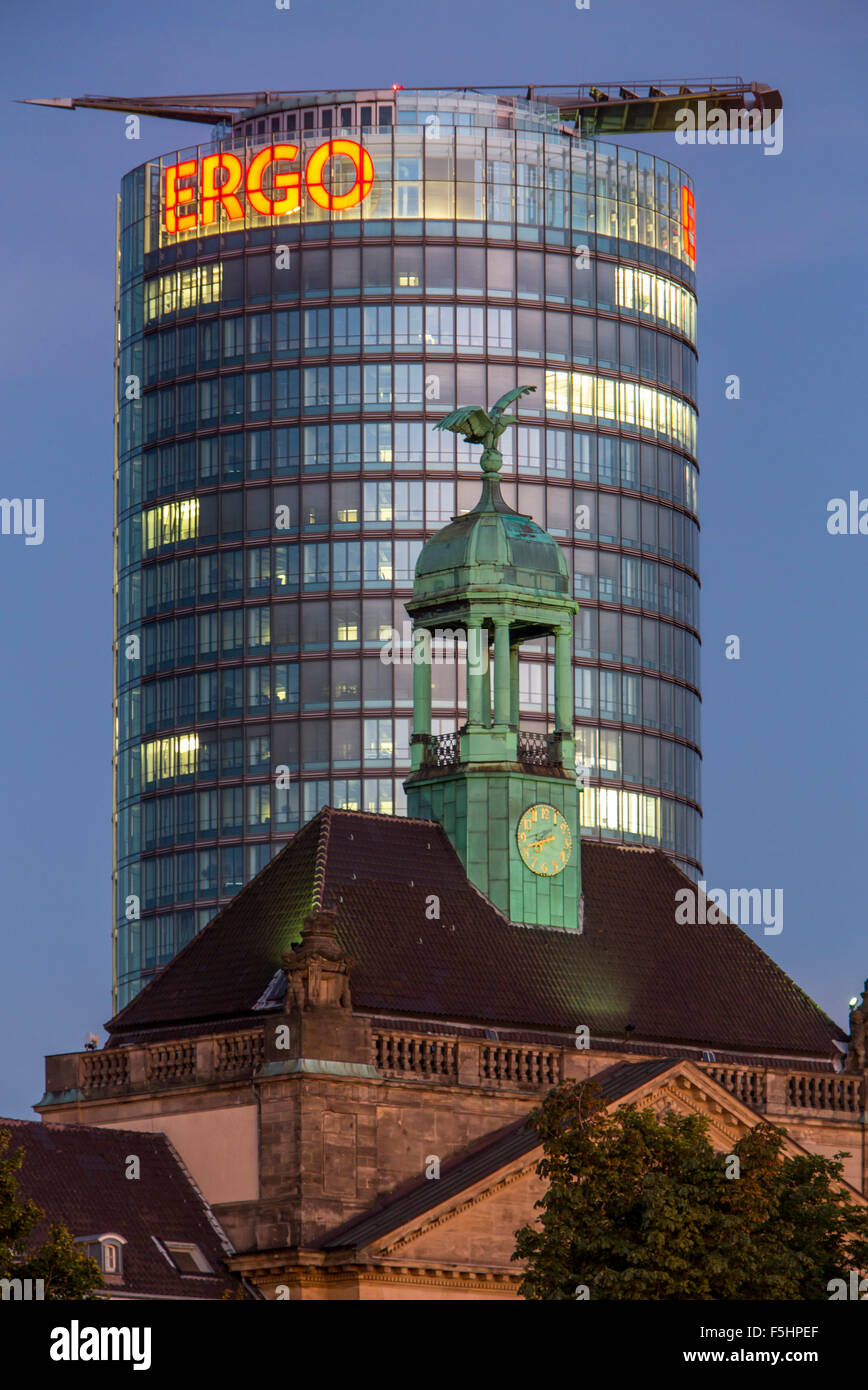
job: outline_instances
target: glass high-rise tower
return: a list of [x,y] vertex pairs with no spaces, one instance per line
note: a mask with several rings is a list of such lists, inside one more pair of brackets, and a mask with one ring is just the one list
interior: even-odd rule
[[[425,538],[477,501],[479,465],[470,448],[433,425],[457,404],[488,404],[518,383],[537,387],[517,404],[520,426],[504,435],[503,496],[561,541],[580,608],[573,643],[575,733],[584,782],[582,834],[663,847],[692,875],[701,858],[694,198],[689,178],[667,161],[578,134],[547,102],[484,94],[391,91],[297,95],[253,109],[215,130],[211,143],[149,160],[124,177],[119,208],[116,519],[115,981],[120,1007],[324,804],[403,814],[412,706],[412,666],[400,647],[416,559]],[[544,732],[551,718],[553,654],[542,641],[522,659],[518,684],[523,728]],[[464,667],[446,659],[434,666],[433,732],[452,730],[464,720]]]

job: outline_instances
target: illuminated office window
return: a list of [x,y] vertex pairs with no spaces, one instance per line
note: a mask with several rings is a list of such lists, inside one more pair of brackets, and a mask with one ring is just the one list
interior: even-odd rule
[[197,770],[199,747],[199,736],[193,733],[153,740],[142,745],[142,780],[144,786],[153,786],[158,782],[191,775]]
[[145,553],[151,553],[166,545],[195,539],[198,535],[199,513],[199,500],[194,497],[171,502],[145,510],[142,516],[142,545]]
[[223,264],[197,266],[170,272],[145,282],[144,323],[148,324],[156,319],[179,310],[221,302]]

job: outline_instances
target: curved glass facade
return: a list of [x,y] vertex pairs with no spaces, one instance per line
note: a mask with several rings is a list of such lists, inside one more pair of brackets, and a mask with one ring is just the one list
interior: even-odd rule
[[[700,863],[699,630],[693,193],[686,175],[661,159],[576,136],[543,106],[510,98],[389,91],[334,94],[252,114],[209,144],[146,163],[123,178],[119,231],[116,507],[116,990],[121,1007],[323,803],[401,814],[409,759],[412,669],[400,648],[416,558],[424,539],[479,497],[478,452],[432,426],[456,404],[489,403],[520,382],[538,388],[519,403],[520,425],[502,437],[504,496],[561,540],[581,607],[575,630],[575,730],[584,772],[583,834],[662,846],[693,874]],[[553,654],[540,644],[521,665],[522,727],[544,729],[550,711]],[[434,668],[435,733],[463,721],[463,667],[445,660]]]

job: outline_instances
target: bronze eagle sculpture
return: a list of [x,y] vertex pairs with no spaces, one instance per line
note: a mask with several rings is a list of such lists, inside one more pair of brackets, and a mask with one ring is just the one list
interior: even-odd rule
[[500,455],[496,448],[496,442],[508,426],[518,423],[518,417],[504,414],[507,407],[520,396],[536,391],[536,386],[524,385],[507,392],[487,412],[483,406],[476,405],[460,407],[437,422],[435,428],[454,432],[463,436],[466,442],[485,446],[481,461],[483,468],[490,457],[496,454],[499,468]]

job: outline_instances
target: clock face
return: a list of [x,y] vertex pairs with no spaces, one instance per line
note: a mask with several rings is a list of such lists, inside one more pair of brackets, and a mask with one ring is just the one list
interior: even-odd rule
[[555,876],[563,870],[570,859],[572,844],[572,836],[568,822],[562,814],[549,804],[539,803],[529,807],[520,818],[516,833],[517,846],[522,859],[531,871],[542,876]]

